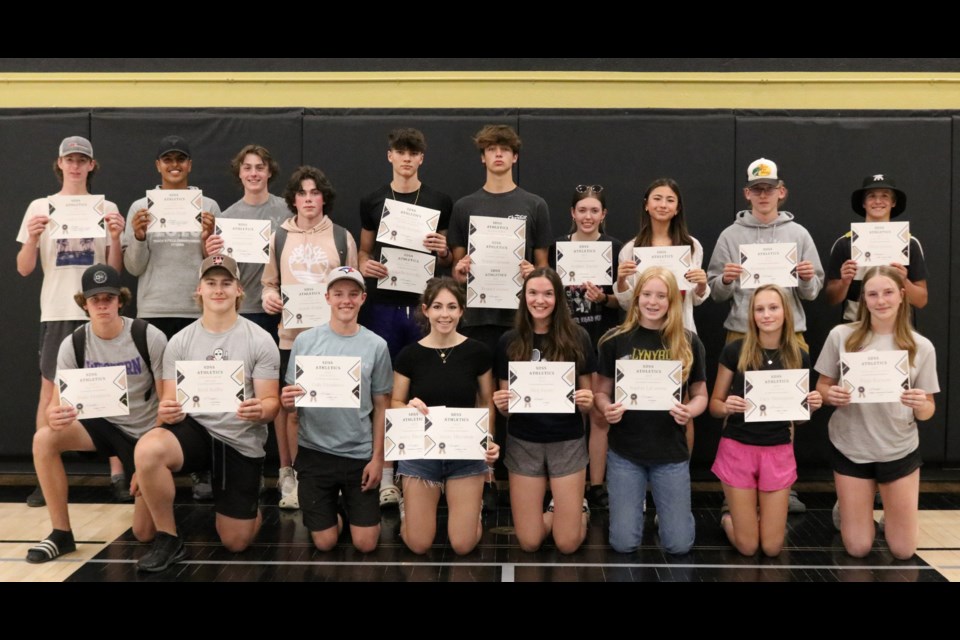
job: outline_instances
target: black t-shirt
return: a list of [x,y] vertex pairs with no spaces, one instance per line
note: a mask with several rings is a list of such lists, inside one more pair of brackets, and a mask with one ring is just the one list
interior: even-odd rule
[[[444,231],[448,229],[453,203],[450,197],[425,185],[421,186],[420,192],[404,193],[394,192],[388,184],[360,199],[360,213],[362,229],[376,234],[379,228],[386,198],[401,202],[441,211],[437,231]],[[377,289],[377,278],[367,278],[366,282],[368,298],[368,302],[402,305],[415,305],[419,302],[420,294]],[[370,258],[380,262],[382,244],[376,240]]]
[[[619,424],[610,425],[608,438],[609,448],[619,455],[638,464],[661,464],[683,462],[689,459],[684,426],[678,425],[668,411],[627,411]],[[599,351],[599,375],[616,381],[616,360],[672,360],[669,350],[665,348],[659,331],[638,327],[635,331],[616,337],[601,344]],[[691,384],[705,381],[705,350],[699,338],[689,331],[685,331],[693,352],[693,360],[688,379],[683,383],[682,394],[686,398]]]
[[[728,416],[721,435],[747,445],[762,446],[773,446],[791,443],[789,421],[761,422],[745,423],[743,413],[736,413]],[[719,363],[734,373],[729,394],[744,397],[745,393],[745,376],[737,367],[743,345],[743,340],[737,340],[725,346],[720,358]],[[778,350],[764,350],[764,358],[760,371],[784,369]],[[811,365],[808,352],[801,350],[803,369],[810,369]]]
[[443,406],[459,408],[472,408],[477,407],[478,377],[492,369],[492,356],[487,346],[473,339],[468,340],[450,349],[443,350],[446,354],[446,364],[436,349],[424,347],[418,343],[410,344],[401,350],[394,365],[394,371],[410,379],[409,399],[418,398],[429,406]]
[[[606,332],[619,324],[619,308],[612,308],[598,303],[590,302],[584,295],[584,287],[578,286],[568,286],[564,289],[573,320],[587,331],[594,347]],[[612,278],[615,282],[618,269],[619,255],[624,243],[606,234],[601,234],[597,241],[612,242]],[[549,264],[551,268],[556,269],[556,242],[567,242],[571,240],[569,234],[557,239],[549,248]],[[600,287],[607,294],[613,298],[614,294],[613,285]]]
[[[852,244],[850,231],[837,240],[832,247],[826,280],[840,280],[843,263],[851,259]],[[910,243],[910,263],[907,267],[908,278],[911,282],[915,283],[927,280],[928,276],[923,249],[916,237],[911,236]],[[847,293],[846,300],[852,302],[858,302],[860,298],[862,282],[858,280],[853,280],[850,285]],[[859,262],[860,267],[869,266],[866,262]]]
[[[509,433],[513,437],[530,442],[545,443],[561,442],[584,437],[584,417],[578,410],[570,414],[511,414],[507,422]],[[507,354],[508,347],[518,337],[517,330],[511,330],[500,337],[495,356],[494,376],[499,380],[508,380],[510,358]],[[584,355],[584,364],[576,369],[577,377],[594,373],[597,369],[597,362],[593,346],[586,331],[578,327],[581,351]],[[531,361],[547,361],[541,354],[545,336],[535,334],[533,344],[534,349]]]

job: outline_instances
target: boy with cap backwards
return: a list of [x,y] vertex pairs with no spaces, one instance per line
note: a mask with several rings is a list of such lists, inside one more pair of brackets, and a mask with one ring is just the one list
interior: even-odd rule
[[[748,181],[744,189],[744,195],[752,209],[738,212],[734,224],[724,230],[719,237],[708,268],[708,277],[712,298],[718,302],[730,302],[730,310],[724,324],[727,331],[726,344],[744,338],[747,327],[752,291],[740,288],[741,264],[739,246],[745,244],[796,243],[798,252],[797,265],[798,286],[788,291],[796,329],[803,348],[808,349],[802,334],[806,331],[806,315],[800,300],[815,300],[824,284],[824,273],[816,247],[808,231],[794,220],[793,214],[778,209],[788,195],[783,180],[779,178],[777,165],[771,160],[760,158],[748,166]],[[806,508],[794,491],[790,490],[789,511],[793,513],[804,512]]]
[[[299,451],[295,465],[299,481],[300,508],[315,547],[322,551],[333,550],[344,524],[338,512],[338,494],[342,496],[354,548],[363,553],[371,552],[377,547],[380,531],[380,508],[378,488],[383,467],[385,414],[393,388],[393,370],[386,340],[358,324],[358,314],[366,298],[364,278],[357,269],[348,266],[335,269],[328,274],[326,299],[331,308],[331,318],[328,324],[310,329],[296,337],[293,345],[282,394],[284,408],[299,415]],[[361,358],[361,408],[296,408],[295,401],[304,392],[296,383],[296,356],[321,356]]]
[[[146,196],[137,200],[130,207],[127,217],[128,223],[123,236],[123,261],[128,272],[138,277],[137,298],[137,316],[148,320],[163,332],[168,339],[199,317],[186,285],[194,281],[195,264],[204,257],[202,244],[213,232],[215,216],[220,216],[219,206],[213,199],[204,196],[202,201],[203,219],[202,232],[147,233],[150,215]],[[161,177],[160,189],[189,189],[189,175],[192,170],[192,160],[190,146],[182,136],[172,135],[161,140],[156,157],[156,168]],[[193,494],[195,499],[209,500],[213,495],[208,477],[195,477]]]
[[[26,561],[33,563],[47,562],[76,549],[68,512],[68,483],[61,456],[64,451],[94,452],[101,455],[118,457],[127,478],[134,478],[134,449],[138,439],[156,424],[156,420],[166,337],[157,329],[143,321],[120,316],[120,310],[131,298],[131,292],[120,284],[120,275],[112,266],[97,264],[87,269],[82,276],[82,292],[75,295],[73,300],[91,320],[76,331],[82,332],[83,353],[78,352],[77,341],[81,336],[68,335],[59,346],[57,370],[125,366],[130,415],[105,418],[78,419],[78,407],[60,405],[59,397],[53,396],[46,410],[47,423],[34,436],[33,457],[53,528],[52,534],[27,551]],[[141,542],[153,539],[155,532],[150,515],[142,499],[137,498],[134,509],[133,533]],[[142,354],[137,335],[139,329],[149,354]]]
[[[835,242],[831,250],[825,294],[828,303],[832,305],[843,303],[843,320],[850,322],[856,320],[862,282],[855,279],[859,264],[851,259],[851,232],[848,231]],[[887,174],[877,174],[864,178],[861,188],[852,193],[851,204],[855,213],[863,217],[867,223],[878,222],[889,222],[904,212],[907,202],[907,195],[896,187],[895,181]],[[905,282],[906,296],[912,307],[922,309],[928,303],[927,274],[923,250],[919,241],[911,233],[910,244],[910,266],[894,263],[890,265],[900,272]]]
[[[120,237],[124,229],[124,220],[113,202],[104,201],[106,238],[54,240],[51,235],[48,198],[40,198],[31,202],[23,218],[17,238],[21,246],[17,258],[17,269],[21,276],[28,276],[34,272],[39,258],[43,274],[41,293],[41,322],[39,355],[41,376],[41,388],[36,418],[36,430],[47,424],[46,410],[53,397],[58,350],[63,339],[86,321],[84,313],[73,304],[71,298],[80,288],[82,274],[86,268],[98,263],[107,263],[119,271],[123,268]],[[71,136],[61,141],[58,157],[54,164],[54,171],[61,184],[59,196],[87,196],[94,175],[99,167],[89,140],[79,136]],[[118,497],[127,490],[127,479],[121,478],[122,466],[114,459],[111,466],[113,478],[119,488],[115,493]],[[44,498],[39,485],[27,500],[29,506],[40,507],[44,505]]]
[[[151,550],[138,561],[138,569],[151,572],[161,571],[184,557],[183,543],[177,532],[173,508],[175,489],[172,473],[212,470],[217,532],[224,546],[235,553],[246,549],[257,534],[261,523],[258,501],[268,423],[273,420],[279,409],[278,379],[279,353],[269,333],[238,314],[243,295],[237,263],[231,257],[216,255],[205,258],[200,268],[196,297],[202,309],[202,317],[171,338],[165,353],[163,390],[157,416],[163,427],[154,429],[142,437],[135,450],[137,481],[132,488],[140,491],[156,526],[157,534]],[[196,413],[186,416],[177,396],[176,361],[215,360],[241,360],[244,365],[244,399],[235,413]]]

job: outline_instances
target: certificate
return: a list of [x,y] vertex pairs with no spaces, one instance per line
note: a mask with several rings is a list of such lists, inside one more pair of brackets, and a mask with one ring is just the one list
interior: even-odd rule
[[484,460],[486,454],[490,412],[484,408],[430,408],[428,416],[423,416],[425,420],[423,459],[431,460]]
[[281,285],[281,297],[283,304],[282,321],[284,329],[298,329],[319,326],[329,323],[331,315],[331,309],[325,297],[326,289],[326,283],[297,285]]
[[203,198],[202,191],[197,189],[177,190],[154,189],[146,192],[147,198],[147,208],[150,214],[147,231],[149,233],[202,232],[202,212]]
[[867,403],[900,403],[901,393],[910,388],[908,351],[867,351],[855,353],[841,353],[841,373],[842,387],[851,393],[851,404]]
[[388,275],[378,281],[378,289],[401,291],[422,294],[426,287],[427,283],[435,274],[436,257],[432,254],[402,249],[382,247],[380,262],[388,268]]
[[578,286],[589,282],[596,286],[613,285],[612,252],[612,243],[605,241],[596,241],[592,242],[556,242],[556,271],[564,285],[571,286]]
[[428,233],[436,232],[441,212],[436,210],[400,202],[386,198],[376,239],[380,243],[406,248],[421,252],[425,251],[424,242]]
[[222,237],[224,244],[223,253],[240,263],[266,264],[269,260],[269,243],[273,223],[269,220],[259,220],[216,218],[216,234]]
[[867,269],[873,266],[897,263],[908,266],[910,262],[910,237],[909,222],[890,222],[886,223],[851,223],[851,259],[858,263],[858,270],[855,280],[862,280]]
[[126,369],[123,365],[109,367],[57,370],[60,406],[71,406],[76,409],[79,420],[98,418],[105,418],[129,415]]
[[615,402],[622,404],[627,411],[668,411],[681,401],[682,365],[681,361],[663,360],[617,360],[616,365]]
[[780,243],[778,244],[748,244],[740,245],[740,262],[743,269],[740,278],[740,285],[742,289],[754,289],[767,284],[774,284],[784,288],[794,288],[798,286],[797,274],[798,252],[796,243]]
[[637,274],[642,273],[645,269],[656,266],[666,268],[672,272],[681,291],[686,291],[696,288],[695,284],[687,280],[685,276],[692,269],[692,256],[690,246],[634,247],[634,259],[637,265]]
[[209,360],[207,361],[176,361],[177,399],[185,413],[235,413],[244,399],[244,361]]
[[574,362],[509,362],[509,389],[510,393],[509,408],[510,413],[573,413],[575,409],[574,395],[576,378]]
[[468,254],[471,258],[471,266],[467,281],[467,307],[503,309],[517,309],[519,305],[519,296],[523,281],[519,264],[525,259],[526,220],[471,216],[469,229]]
[[102,238],[106,237],[105,208],[105,197],[96,195],[76,196],[66,196],[58,195],[48,197],[49,222],[47,227],[50,237],[55,239],[86,238]]
[[401,409],[386,409],[385,414],[384,457],[385,461],[416,460],[423,459],[425,435],[425,417],[418,409],[405,408]]
[[361,405],[362,378],[361,361],[360,357],[326,356],[295,356],[295,383],[304,393],[295,400],[296,407],[313,408],[350,408],[359,409]]
[[810,415],[807,397],[809,392],[809,371],[805,369],[790,370],[746,371],[744,397],[747,404],[747,409],[744,414],[746,422],[801,421],[809,420]]

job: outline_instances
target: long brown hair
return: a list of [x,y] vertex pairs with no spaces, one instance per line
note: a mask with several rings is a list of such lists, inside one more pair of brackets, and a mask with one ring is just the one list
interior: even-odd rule
[[639,297],[644,286],[652,279],[659,279],[666,285],[668,292],[668,310],[663,323],[659,331],[663,345],[668,349],[672,359],[681,361],[683,368],[682,373],[684,381],[688,379],[693,362],[693,352],[690,340],[683,323],[682,299],[676,279],[670,271],[662,267],[650,267],[639,275],[625,322],[607,333],[600,339],[600,345],[621,335],[629,334],[637,330],[640,326]]
[[754,310],[755,301],[760,293],[770,291],[775,292],[779,297],[783,311],[783,323],[778,348],[781,363],[784,369],[798,369],[802,367],[802,357],[800,344],[795,332],[792,307],[787,302],[787,295],[782,288],[774,284],[768,284],[757,288],[754,292],[749,305],[748,322],[748,330],[745,335],[738,363],[738,370],[742,372],[750,370],[759,370],[763,364],[763,350],[759,342],[759,330],[756,322]]
[[657,188],[665,186],[672,190],[677,198],[677,214],[671,219],[669,229],[672,246],[679,246],[688,245],[692,252],[694,248],[693,240],[688,231],[684,216],[683,201],[679,184],[671,178],[661,178],[652,182],[648,187],[643,197],[643,204],[640,216],[640,230],[634,241],[634,247],[647,247],[652,246],[653,235],[652,222],[646,207],[651,193]]
[[545,278],[550,281],[554,291],[555,305],[550,321],[550,329],[544,336],[542,352],[546,360],[554,362],[575,361],[578,367],[583,367],[586,356],[583,352],[579,326],[573,322],[566,299],[563,284],[554,270],[549,268],[537,268],[524,281],[520,299],[520,304],[516,316],[515,327],[519,336],[508,346],[507,353],[511,361],[528,361],[532,358],[534,330],[526,300],[526,290],[530,281],[536,278]]
[[894,342],[898,349],[908,351],[910,367],[914,365],[917,347],[910,321],[911,311],[905,292],[905,284],[900,272],[890,266],[884,265],[870,268],[866,271],[862,283],[857,319],[853,324],[853,331],[846,341],[845,348],[847,352],[856,352],[862,349],[872,338],[871,316],[865,301],[867,282],[876,277],[886,277],[893,281],[901,293],[901,301],[895,321]]
[[461,310],[466,310],[466,298],[463,286],[451,277],[443,276],[430,279],[421,295],[420,302],[415,314],[415,318],[424,335],[430,334],[431,328],[430,323],[423,310],[430,307],[441,292],[446,291],[452,294]]

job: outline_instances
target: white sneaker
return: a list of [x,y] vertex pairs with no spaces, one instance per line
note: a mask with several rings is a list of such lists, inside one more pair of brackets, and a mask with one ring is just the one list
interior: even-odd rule
[[837,531],[841,531],[841,517],[839,505],[839,501],[836,501],[833,507],[832,512],[832,521],[834,526]]
[[394,484],[382,486],[380,491],[379,498],[381,508],[398,506],[400,501],[401,495],[400,489]]
[[279,502],[280,509],[296,510],[300,508],[298,496],[298,482],[295,470],[291,467],[284,467],[280,469],[277,485],[281,496]]

